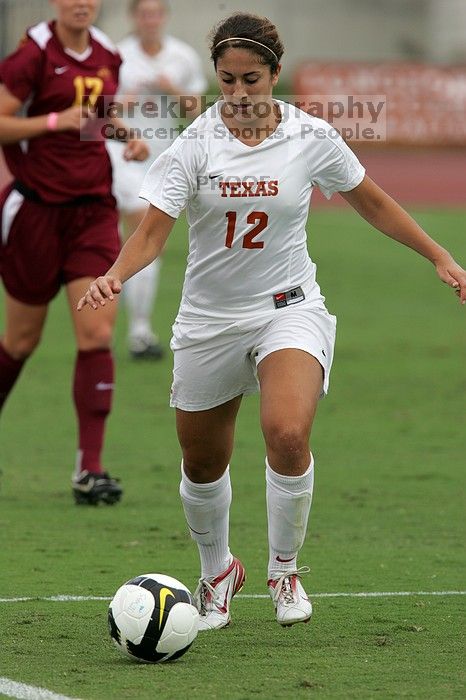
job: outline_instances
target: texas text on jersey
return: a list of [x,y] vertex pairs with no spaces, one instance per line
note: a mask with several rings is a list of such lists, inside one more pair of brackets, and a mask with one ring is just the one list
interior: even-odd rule
[[315,265],[308,255],[306,225],[313,186],[318,186],[327,197],[337,191],[347,191],[357,186],[364,177],[364,168],[336,132],[333,136],[329,125],[284,102],[277,100],[282,117],[279,131],[252,148],[231,135],[223,127],[220,102],[200,116],[150,168],[140,195],[175,219],[186,206],[190,232],[190,248],[180,314],[201,310],[204,315],[224,319],[244,318],[246,314],[253,316],[275,315],[276,306],[273,295],[300,287],[306,304],[323,305],[323,298],[315,278]]

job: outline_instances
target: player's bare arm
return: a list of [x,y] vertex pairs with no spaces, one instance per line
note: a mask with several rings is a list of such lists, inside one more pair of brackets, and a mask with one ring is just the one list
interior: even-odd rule
[[124,282],[153,261],[160,254],[173,227],[175,219],[159,209],[150,205],[141,223],[127,241],[123,247],[116,261],[104,276],[99,277],[91,283],[85,295],[79,300],[77,308],[81,310],[86,304],[95,310],[105,305],[107,299],[111,301],[115,295],[120,293]]
[[[0,88],[0,144],[16,143],[21,140],[33,138],[42,135],[51,129],[48,114],[35,117],[20,117],[16,116],[23,104],[2,84]],[[78,130],[84,126],[87,116],[82,107],[74,106],[57,114],[53,126],[53,130],[57,131]]]
[[466,271],[456,262],[448,251],[433,240],[404,209],[366,175],[360,185],[348,192],[340,193],[346,200],[363,218],[380,231],[391,238],[411,248],[432,262],[440,279],[455,290],[462,304],[466,304]]
[[150,153],[149,149],[146,143],[141,139],[134,137],[131,128],[128,127],[123,120],[118,117],[111,117],[111,121],[114,127],[116,133],[125,133],[124,141],[127,145],[124,151],[124,159],[129,160],[144,161],[149,157]]

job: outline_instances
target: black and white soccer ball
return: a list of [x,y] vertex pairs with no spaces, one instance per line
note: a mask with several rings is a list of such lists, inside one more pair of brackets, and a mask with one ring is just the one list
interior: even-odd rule
[[190,592],[180,581],[169,576],[157,573],[151,573],[138,576],[130,580],[119,588],[110,604],[108,614],[109,629],[112,640],[123,653],[136,660],[149,663],[156,663],[178,659],[188,650],[198,633],[199,615]]

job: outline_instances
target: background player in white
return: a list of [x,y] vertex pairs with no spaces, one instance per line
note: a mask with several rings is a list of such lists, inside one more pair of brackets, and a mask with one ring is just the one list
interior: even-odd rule
[[[177,134],[170,133],[179,125],[171,113],[144,117],[141,107],[133,108],[135,103],[154,103],[154,109],[163,109],[162,95],[167,96],[171,104],[176,106],[180,96],[195,97],[205,91],[207,85],[198,54],[183,41],[164,33],[168,15],[167,0],[131,0],[129,8],[134,26],[134,32],[121,41],[118,47],[124,62],[120,70],[119,100],[134,109],[134,116],[125,113],[125,121],[134,128],[148,131],[151,157],[145,162],[128,162],[123,156],[124,148],[117,142],[106,142],[113,163],[114,190],[121,216],[122,235],[125,239],[137,228],[148,206],[138,197],[145,174],[154,159],[170,146]],[[157,291],[160,263],[160,259],[154,261],[132,279],[125,288],[125,297],[128,316],[128,342],[131,355],[135,358],[150,358],[157,359],[163,356],[163,350],[152,328],[151,317]],[[195,102],[186,100],[187,108]],[[157,129],[158,135],[150,138]]]
[[268,584],[279,624],[288,625],[308,620],[313,610],[300,582],[297,556],[304,542],[313,491],[314,460],[309,450],[309,437],[319,397],[327,390],[333,351],[335,320],[327,311],[315,277],[315,267],[307,252],[305,227],[312,188],[317,185],[328,197],[337,190],[363,217],[388,236],[414,249],[433,263],[440,279],[455,289],[463,305],[466,301],[466,273],[445,249],[432,240],[405,211],[370,179],[352,152],[327,124],[272,98],[272,90],[277,81],[283,48],[274,26],[266,18],[237,13],[220,24],[213,34],[211,53],[224,99],[199,118],[152,166],[141,192],[151,203],[145,218],[106,275],[96,279],[78,305],[97,309],[120,292],[122,283],[160,253],[175,219],[186,205],[190,230],[190,249],[182,302],[173,330],[174,372],[171,405],[176,406],[177,428],[183,456],[180,493],[191,535],[197,543],[201,560],[201,577],[196,595],[201,617],[200,630],[224,627],[230,620],[230,600],[244,582],[244,566],[230,554],[228,539],[231,492],[228,466],[232,452],[236,416],[243,395],[255,390],[257,377],[261,394],[261,424],[266,446],[266,485],[269,549]]

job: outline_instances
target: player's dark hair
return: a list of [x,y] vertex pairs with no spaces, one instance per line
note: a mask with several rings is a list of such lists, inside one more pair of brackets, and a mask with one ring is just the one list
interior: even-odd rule
[[[130,0],[129,5],[129,11],[131,14],[135,13],[135,12],[140,4],[143,0]],[[162,5],[163,5],[166,10],[170,9],[169,8],[168,0],[156,0]]]
[[[237,12],[220,22],[212,31],[209,37],[210,43],[211,58],[216,69],[218,59],[222,57],[229,48],[244,48],[257,55],[261,63],[269,66],[272,74],[276,73],[279,63],[284,52],[284,48],[277,31],[276,27],[268,18],[248,13]],[[239,37],[239,39],[233,39],[217,45],[231,37]],[[242,37],[253,41],[241,41]],[[259,42],[262,46],[254,42]]]

